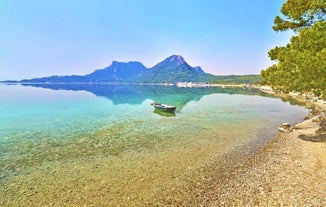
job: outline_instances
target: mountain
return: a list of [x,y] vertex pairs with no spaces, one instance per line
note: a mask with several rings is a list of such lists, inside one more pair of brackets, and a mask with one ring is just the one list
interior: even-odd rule
[[134,82],[140,74],[144,73],[148,70],[142,63],[138,62],[129,62],[125,63],[121,62],[113,61],[110,66],[103,69],[99,69],[89,74],[82,76],[75,75],[67,76],[53,76],[40,78],[26,79],[20,82],[27,82],[48,83],[72,83],[95,82]]
[[89,82],[134,82],[140,75],[141,74],[146,73],[148,69],[141,63],[139,62],[130,62],[126,63],[114,61],[110,64],[112,65],[106,68],[97,70],[92,73],[85,76],[86,80]]
[[199,66],[194,67],[194,69],[199,73],[205,73],[201,67]]
[[138,80],[141,82],[157,83],[168,82],[172,83],[181,82],[190,82],[188,81],[197,82],[206,81],[210,75],[205,73],[199,66],[195,67],[190,66],[184,59],[181,55],[172,55],[148,70],[146,73],[141,74]]
[[141,62],[121,62],[113,61],[111,65],[103,69],[98,69],[91,73],[86,75],[54,76],[40,78],[26,79],[19,81],[21,83],[97,83],[165,83],[190,82],[205,82],[225,84],[258,84],[260,80],[260,75],[253,75],[237,76],[233,75],[225,76],[215,76],[204,72],[204,71],[200,66],[192,67],[186,62],[182,56],[178,55],[173,55],[160,62],[151,68],[146,68]]
[[72,83],[95,82],[103,82],[126,83],[167,83],[165,82],[175,83],[180,81],[183,82],[191,81],[195,82],[204,81],[211,75],[205,73],[199,66],[195,67],[191,67],[184,59],[181,55],[172,55],[164,60],[153,67],[148,69],[142,63],[138,62],[129,62],[125,63],[123,62],[113,61],[111,65],[103,69],[99,69],[89,74],[82,76],[78,75],[64,76],[54,76],[39,78],[25,79],[20,82],[54,83]]

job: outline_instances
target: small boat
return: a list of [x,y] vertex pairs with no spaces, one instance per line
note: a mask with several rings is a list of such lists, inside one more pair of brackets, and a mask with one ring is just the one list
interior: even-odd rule
[[158,102],[154,102],[150,104],[156,108],[154,109],[156,109],[166,112],[174,112],[176,108],[175,106],[171,106],[166,104],[156,103]]
[[154,113],[162,116],[169,117],[175,117],[176,116],[175,112],[171,112],[163,111],[159,109],[154,108],[153,114]]

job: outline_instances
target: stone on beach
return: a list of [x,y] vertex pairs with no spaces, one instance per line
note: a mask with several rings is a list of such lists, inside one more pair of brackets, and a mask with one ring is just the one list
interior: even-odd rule
[[284,123],[282,124],[281,125],[278,129],[279,129],[279,131],[286,133],[292,132],[291,131],[290,125],[291,127],[290,123]]
[[319,122],[323,120],[324,118],[325,120],[326,114],[324,113],[317,115],[300,123],[295,125],[293,128],[295,130],[300,130],[312,128],[314,127],[312,125],[311,122]]

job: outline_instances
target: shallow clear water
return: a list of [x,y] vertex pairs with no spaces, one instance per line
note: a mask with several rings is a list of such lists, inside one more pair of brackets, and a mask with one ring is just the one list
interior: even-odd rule
[[[70,183],[69,187],[82,185],[76,182],[77,177],[82,180],[83,186],[89,186],[84,190],[76,191],[72,204],[78,204],[77,194],[90,195],[94,192],[102,192],[103,188],[95,190],[103,182],[110,186],[110,194],[106,194],[107,200],[101,203],[122,204],[121,198],[143,198],[138,192],[157,187],[149,177],[155,175],[161,177],[161,182],[176,182],[167,176],[174,172],[176,177],[183,177],[188,169],[195,169],[204,164],[211,158],[244,146],[247,154],[254,151],[276,134],[278,125],[283,122],[298,123],[307,114],[308,110],[282,101],[278,98],[264,97],[255,90],[223,88],[182,88],[158,86],[124,85],[50,85],[0,85],[0,180],[3,205],[18,204],[29,201],[31,205],[53,203],[64,205],[63,197],[70,195],[73,190],[61,189],[62,183]],[[177,109],[174,115],[157,112],[149,104],[154,101],[175,105]],[[28,194],[30,185],[37,186],[45,193]],[[123,182],[132,178],[139,178],[132,182],[133,188],[121,187]],[[50,194],[56,194],[55,198],[44,200]],[[97,166],[96,169],[102,173],[94,173],[94,162]],[[56,178],[58,183],[49,182]],[[79,174],[83,168],[86,174]],[[55,172],[54,178],[48,175]],[[90,177],[97,181],[89,182]],[[20,189],[24,189],[28,189],[22,193]],[[34,201],[30,201],[32,196]]]

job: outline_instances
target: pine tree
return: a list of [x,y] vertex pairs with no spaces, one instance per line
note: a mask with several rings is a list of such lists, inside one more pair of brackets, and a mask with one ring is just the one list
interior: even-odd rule
[[275,19],[273,29],[277,31],[293,30],[297,34],[291,38],[290,43],[283,47],[276,47],[268,52],[269,57],[277,63],[261,72],[262,79],[262,84],[266,84],[270,85],[275,89],[287,92],[292,91],[307,92],[311,92],[319,96],[326,97],[326,12],[326,0],[288,0],[283,5],[281,11],[284,16],[283,20],[279,15]]

